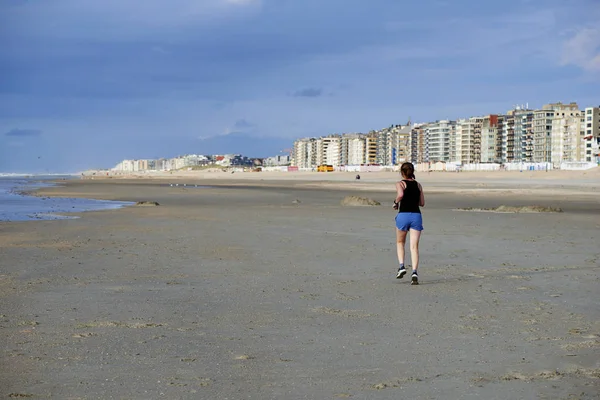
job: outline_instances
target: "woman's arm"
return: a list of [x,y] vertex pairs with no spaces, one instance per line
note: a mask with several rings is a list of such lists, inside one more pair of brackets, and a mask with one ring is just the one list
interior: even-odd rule
[[399,203],[403,197],[404,191],[404,187],[403,182],[398,182],[396,183],[397,195],[394,202],[397,203]]
[[424,196],[423,189],[420,183],[418,184],[420,191],[420,195],[419,206],[423,207],[425,205],[425,201]]

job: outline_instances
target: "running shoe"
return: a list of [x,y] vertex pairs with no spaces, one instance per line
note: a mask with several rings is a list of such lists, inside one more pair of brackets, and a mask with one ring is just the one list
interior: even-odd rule
[[411,278],[411,284],[413,285],[417,285],[419,284],[418,275],[417,271],[415,270],[413,270]]

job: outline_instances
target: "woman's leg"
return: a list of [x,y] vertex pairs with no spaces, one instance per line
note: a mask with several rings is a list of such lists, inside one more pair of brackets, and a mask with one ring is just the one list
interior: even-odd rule
[[397,253],[398,259],[400,265],[404,265],[405,253],[405,240],[406,242],[407,231],[402,231],[396,228]]
[[418,269],[419,259],[419,242],[421,234],[421,231],[413,229],[410,229],[410,246],[411,256],[412,268],[414,272]]

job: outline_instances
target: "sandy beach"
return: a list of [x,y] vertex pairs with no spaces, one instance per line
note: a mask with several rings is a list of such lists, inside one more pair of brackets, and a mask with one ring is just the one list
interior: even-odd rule
[[[0,366],[0,396],[69,399],[529,399],[598,399],[600,395],[600,173],[596,170],[584,172],[418,173],[426,192],[419,287],[394,278],[397,266],[392,204],[395,173],[364,173],[358,182],[351,173],[184,173],[137,177],[81,179],[39,191],[37,195],[159,202],[160,207],[135,207],[78,214],[80,219],[0,224],[0,285],[3,350]],[[563,213],[503,213],[458,211],[467,208],[491,208],[503,205],[560,207]],[[383,203],[375,207],[342,207],[339,202],[347,195],[365,196]]]

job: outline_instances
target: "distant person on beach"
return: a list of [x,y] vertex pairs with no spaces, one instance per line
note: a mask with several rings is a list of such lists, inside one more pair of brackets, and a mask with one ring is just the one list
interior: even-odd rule
[[412,266],[411,284],[416,285],[418,284],[419,244],[421,233],[423,229],[422,217],[420,207],[424,207],[424,196],[421,184],[415,180],[413,163],[407,162],[401,165],[402,180],[396,183],[397,195],[394,202],[394,209],[399,211],[395,217],[396,227],[397,251],[399,266],[396,278],[400,279],[405,275],[407,271],[404,264],[405,254],[405,245],[407,233],[410,232],[410,247]]

